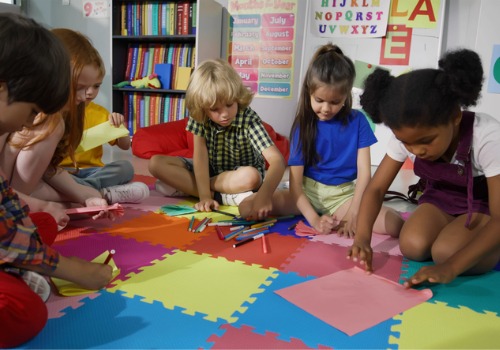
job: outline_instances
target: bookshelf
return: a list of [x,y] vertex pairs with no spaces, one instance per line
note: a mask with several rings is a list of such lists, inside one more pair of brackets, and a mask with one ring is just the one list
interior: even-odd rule
[[[112,37],[111,48],[113,91],[112,96],[113,111],[121,112],[125,117],[132,136],[138,128],[169,121],[183,119],[187,114],[184,102],[186,77],[200,61],[221,56],[222,29],[222,7],[216,0],[112,0]],[[154,72],[161,73],[162,87],[157,89],[127,86],[116,87],[116,84],[145,77]],[[161,71],[157,64],[164,64]]]

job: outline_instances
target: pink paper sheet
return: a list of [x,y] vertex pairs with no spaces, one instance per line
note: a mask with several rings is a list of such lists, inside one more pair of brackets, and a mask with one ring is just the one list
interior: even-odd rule
[[399,284],[374,274],[367,275],[364,270],[358,267],[354,267],[350,269],[340,271],[329,275],[275,291],[280,296],[330,325],[351,336],[376,325],[431,298],[433,292],[429,289],[419,290],[406,288]]
[[115,203],[115,204],[107,206],[101,206],[83,207],[67,209],[65,213],[69,215],[72,214],[84,214],[82,213],[91,214],[97,214],[102,211],[104,210],[113,211],[117,216],[121,216],[124,215],[124,209],[119,203]]

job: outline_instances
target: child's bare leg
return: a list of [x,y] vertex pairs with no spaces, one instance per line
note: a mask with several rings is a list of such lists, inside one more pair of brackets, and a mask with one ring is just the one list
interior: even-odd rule
[[384,206],[382,206],[380,211],[374,224],[373,231],[380,234],[385,234],[389,235],[393,237],[398,237],[404,222],[399,212],[391,208]]
[[423,204],[418,206],[403,226],[399,237],[401,253],[409,259],[417,261],[423,261],[431,258],[431,249],[438,236],[445,226],[455,219],[454,217],[445,213],[433,205],[429,204]]
[[40,181],[39,185],[37,187],[31,194],[32,197],[47,201],[56,202],[74,203],[78,203],[83,204],[84,200],[90,198],[103,198],[100,192],[92,187],[88,186],[81,185],[75,182],[75,186],[78,186],[78,198],[75,197],[73,198],[58,191],[53,187],[48,184],[44,181]]
[[177,157],[158,155],[151,157],[148,164],[149,170],[152,175],[164,183],[180,191],[193,196],[198,197],[198,192],[195,178],[193,173],[187,169],[184,162],[181,158]]
[[[465,226],[467,215],[462,215],[456,218],[441,230],[432,247],[431,253],[433,261],[437,264],[444,263],[452,256],[466,246],[470,244],[472,240],[476,239],[479,232],[491,220],[488,215],[477,213],[473,215],[468,229]],[[500,249],[498,249],[482,259],[474,266],[464,274],[481,274],[490,271],[498,262],[500,258]]]
[[[276,216],[295,215],[299,215],[301,214],[299,210],[296,206],[289,190],[278,190],[274,192],[272,199],[272,207],[271,215]],[[242,201],[239,206],[239,212],[242,217],[246,217],[250,214],[255,194],[253,194]]]
[[244,166],[232,171],[226,171],[216,176],[211,179],[211,189],[218,192],[231,194],[245,192],[255,190],[259,188],[262,182],[261,176],[259,172],[256,168],[249,166]]

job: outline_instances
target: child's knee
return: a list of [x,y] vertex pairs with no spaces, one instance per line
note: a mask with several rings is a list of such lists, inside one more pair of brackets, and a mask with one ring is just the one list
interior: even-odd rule
[[254,190],[258,189],[261,185],[262,181],[262,178],[258,170],[252,167],[245,167],[244,169],[242,168],[238,169],[241,171],[240,176],[239,182],[242,189],[246,191],[250,190]]
[[150,159],[148,163],[148,169],[151,174],[156,177],[159,169],[161,165],[164,161],[164,156],[158,155],[153,155]]
[[431,250],[431,244],[420,235],[418,234],[405,234],[404,226],[399,239],[400,249],[403,255],[407,258],[411,260],[418,261],[422,261],[426,260],[430,258]]

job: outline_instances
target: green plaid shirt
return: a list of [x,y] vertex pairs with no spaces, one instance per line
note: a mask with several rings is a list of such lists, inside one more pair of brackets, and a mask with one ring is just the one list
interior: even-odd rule
[[205,138],[207,146],[209,158],[209,163],[215,174],[219,174],[225,171],[229,171],[241,166],[252,166],[258,169],[264,178],[265,162],[262,152],[267,148],[274,144],[261,121],[257,113],[248,107],[244,110],[240,110],[232,123],[227,127],[223,128],[213,122],[209,119],[203,124],[199,123],[190,117],[186,127],[186,130],[198,136]]

